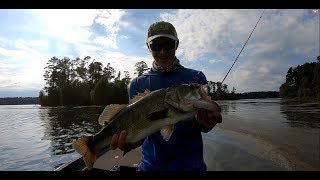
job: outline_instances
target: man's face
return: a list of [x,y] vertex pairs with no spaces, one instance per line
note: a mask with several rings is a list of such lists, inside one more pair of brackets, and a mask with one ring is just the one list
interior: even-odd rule
[[175,57],[175,52],[178,46],[178,41],[176,41],[166,37],[161,37],[157,38],[148,43],[147,44],[148,47],[157,65],[164,67],[171,65]]

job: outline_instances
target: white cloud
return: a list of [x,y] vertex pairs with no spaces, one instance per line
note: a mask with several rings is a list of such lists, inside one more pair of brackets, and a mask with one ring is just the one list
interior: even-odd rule
[[2,89],[18,85],[18,82],[15,82],[14,79],[14,74],[16,70],[15,71],[16,66],[9,64],[5,63],[1,63],[2,60],[0,60],[0,73],[1,74],[0,79],[0,89]]
[[109,46],[114,49],[116,49],[118,48],[117,43],[117,39],[119,28],[119,23],[121,18],[125,13],[125,11],[121,10],[111,9],[113,10],[101,10],[97,11],[97,16],[95,20],[95,22],[100,24],[103,25],[107,33],[105,36],[95,38],[94,42],[101,45],[109,47],[107,46]]
[[44,28],[42,31],[50,37],[58,38],[63,40],[66,42],[74,44],[80,43],[87,42],[92,33],[87,29],[93,24],[95,16],[97,15],[96,10],[86,9],[77,9],[73,10],[67,9],[47,9],[45,10],[33,10],[33,12],[40,21]]
[[[79,51],[81,56],[93,55],[98,51],[102,51],[105,46],[109,46],[113,48],[117,49],[116,39],[118,30],[117,22],[119,21],[124,12],[120,10],[86,10],[82,9],[76,10],[60,9],[62,10],[45,9],[47,10],[32,10],[32,13],[35,17],[33,23],[37,22],[37,27],[32,27],[23,24],[22,29],[39,33],[46,36],[50,39],[55,39],[57,43],[59,52],[68,52],[70,48],[69,44],[74,46],[75,50]],[[3,85],[0,88],[13,89],[38,88],[41,89],[44,85],[43,75],[45,70],[46,62],[52,57],[40,49],[48,50],[48,41],[37,39],[32,40],[18,39],[15,40],[10,44],[15,46],[15,48],[6,48],[11,40],[4,38],[0,38],[1,45],[0,48],[0,53],[4,58],[0,60],[1,66],[1,77],[0,81]],[[93,23],[99,23],[103,25],[107,34],[106,37],[97,37],[93,42],[89,39],[93,33],[89,30]],[[76,58],[74,54],[67,53],[65,56],[72,58]],[[98,45],[93,45],[93,43],[98,43]],[[37,31],[37,29],[41,29],[41,31]]]
[[9,56],[14,53],[12,50],[8,50],[4,48],[0,47],[0,55]]
[[0,89],[5,90],[17,90],[32,89],[36,89],[38,88],[40,90],[44,84],[43,77],[41,76],[45,73],[44,72],[43,68],[45,64],[41,63],[39,63],[40,65],[33,64],[33,63],[29,65],[28,64],[22,65],[16,65],[5,63],[0,63]]
[[83,44],[85,45],[77,46],[78,53],[79,51],[80,53],[79,57],[83,58],[87,56],[89,56],[95,54],[96,54],[97,51],[102,51],[103,49],[103,47],[89,44]]
[[129,39],[129,37],[125,35],[121,35],[120,38],[123,39]]
[[[287,71],[289,67],[294,66],[299,62],[302,64],[308,61],[308,57],[316,56],[319,48],[319,21],[317,17],[311,17],[309,10],[298,9],[290,10],[291,9],[277,10],[267,9],[235,65],[226,79],[225,83],[233,84],[239,90],[244,91],[267,90],[277,90],[283,82]],[[213,9],[207,10],[192,10],[184,9],[171,13],[164,13],[160,15],[161,19],[172,23],[176,28],[180,42],[180,46],[177,54],[187,60],[196,62],[200,59],[207,58],[208,63],[217,63],[217,60],[212,60],[212,56],[216,59],[224,59],[224,64],[229,65],[225,69],[217,69],[214,73],[209,66],[205,72],[210,80],[221,81],[227,72],[223,72],[233,63],[257,22],[263,10],[256,9],[254,10],[234,10],[230,9],[224,10]]]
[[125,13],[125,11],[121,10],[112,9],[110,10],[101,10],[97,11],[98,16],[95,20],[95,22],[102,24],[106,29],[106,30],[112,34],[116,34],[119,29],[117,25],[117,23]]
[[92,43],[90,39],[93,35],[93,32],[89,30],[93,23],[97,23],[103,26],[105,30],[105,34],[101,35],[95,35],[93,42],[100,46],[109,47],[116,49],[118,48],[117,43],[117,39],[119,28],[119,24],[124,24],[120,22],[121,17],[125,14],[125,10],[118,10],[114,9],[108,10],[96,10],[86,9],[70,10],[66,9],[58,10],[53,10],[35,10],[34,13],[39,20],[45,28],[44,33],[50,37],[59,39],[65,42],[73,44],[77,46],[81,46],[83,44]]
[[317,20],[315,18],[311,19],[302,20],[304,13],[309,12],[306,10],[269,10],[269,15],[262,20],[256,33],[254,40],[250,42],[246,48],[248,52],[252,53],[252,55],[274,55],[286,55],[280,60],[285,61],[290,61],[285,56],[299,55],[308,55],[315,49],[319,46],[318,38],[314,38],[318,35],[319,29]]
[[20,90],[27,89],[41,88],[44,84],[43,76],[44,72],[44,68],[49,57],[48,55],[42,54],[36,50],[38,46],[46,44],[45,42],[41,41],[36,41],[38,40],[28,42],[22,39],[18,39],[13,43],[17,47],[13,50],[0,47],[0,55],[4,55],[4,58],[0,59],[0,72],[1,76],[0,80],[1,88],[12,89],[22,89]]
[[229,84],[230,87],[236,87],[237,91],[238,92],[261,91],[278,91],[281,84],[284,83],[285,76],[282,75],[286,73],[286,67],[281,66],[273,61],[269,61],[267,58],[261,61],[255,61],[255,59],[251,59],[238,64],[237,68],[231,70],[224,83],[225,84]]
[[[187,60],[191,60],[195,61],[199,58],[207,53],[216,53],[221,54],[228,49],[232,47],[236,43],[239,38],[232,37],[230,33],[233,29],[229,27],[238,27],[234,31],[236,30],[239,35],[243,35],[243,31],[249,31],[248,24],[251,16],[245,19],[239,18],[242,11],[209,9],[211,10],[180,10],[175,14],[162,14],[161,17],[164,20],[171,22],[176,28],[180,42],[180,50]],[[241,27],[233,25],[237,25],[237,21],[235,21],[235,17],[241,21]]]
[[[94,10],[88,9],[70,10],[66,9],[58,10],[31,10],[36,17],[32,20],[34,24],[22,25],[21,29],[28,32],[39,33],[39,38],[43,38],[47,34],[46,39],[39,39],[28,37],[16,39],[8,39],[4,36],[0,38],[0,82],[3,88],[43,87],[44,82],[43,77],[45,64],[52,55],[46,54],[48,48],[52,48],[49,39],[57,43],[56,51],[64,53],[71,58],[90,56],[105,65],[109,62],[117,71],[129,71],[132,78],[137,76],[133,74],[135,63],[144,60],[151,68],[152,58],[145,46],[147,56],[141,55],[125,55],[118,45],[118,41],[122,41],[135,38],[134,35],[141,35],[145,39],[145,34],[131,18],[125,19],[126,10]],[[275,90],[283,83],[288,68],[298,63],[302,64],[307,60],[298,58],[315,56],[319,47],[319,22],[317,17],[306,16],[309,10],[293,9],[277,10],[267,9],[251,38],[225,81],[230,87],[234,86],[238,91]],[[191,61],[203,70],[209,80],[218,81],[222,80],[244,44],[261,14],[262,10],[258,10],[206,9],[196,10],[183,9],[160,14],[160,18],[170,22],[176,27],[180,43],[177,53],[181,61],[185,64]],[[99,30],[99,34],[92,30],[94,23],[102,26],[104,31]],[[122,27],[128,34],[119,34]],[[200,60],[208,62],[200,65],[196,63]],[[130,53],[130,48],[125,50]],[[112,48],[113,52],[108,49]]]
[[[220,10],[216,9],[204,10],[190,10],[184,9],[176,11],[178,13],[163,13],[161,16],[162,19],[170,22],[176,27],[180,41],[179,53],[189,60],[195,61],[209,53],[224,57],[226,53],[235,52],[239,52],[247,39],[261,14],[262,10]],[[311,49],[318,44],[318,39],[314,38],[318,31],[318,24],[316,18],[308,20],[302,21],[303,16],[306,10],[266,10],[261,20],[253,34],[245,49],[246,51],[250,50],[254,53],[273,54],[274,52],[287,51],[289,47],[295,53],[302,54],[306,54],[310,53]],[[257,52],[254,51],[256,48]]]
[[28,42],[29,45],[33,47],[43,48],[47,48],[48,46],[48,41],[42,40],[32,40]]
[[216,60],[215,59],[207,61],[212,64],[222,62],[222,60]]
[[[15,42],[15,47],[20,51],[27,53],[37,54],[38,53],[36,49],[44,45],[44,46],[48,46],[48,45],[45,41],[33,40],[27,42],[26,40],[21,39],[17,39]],[[14,54],[17,55],[19,54]]]
[[202,71],[204,72],[206,76],[208,81],[219,82],[221,82],[224,77],[226,74],[226,72],[220,71]]
[[134,74],[135,70],[134,66],[137,62],[144,61],[149,66],[147,67],[151,67],[152,63],[152,59],[151,55],[146,57],[128,55],[118,52],[105,52],[95,59],[104,64],[105,67],[109,62],[110,64],[110,66],[114,68],[118,73],[119,69],[121,72],[121,78],[125,77],[123,71],[129,71],[131,79],[137,76],[138,75]]
[[118,47],[116,43],[116,37],[109,37],[111,36],[107,37],[100,36],[94,39],[94,43],[101,45],[105,47],[110,47],[114,49],[118,49]]

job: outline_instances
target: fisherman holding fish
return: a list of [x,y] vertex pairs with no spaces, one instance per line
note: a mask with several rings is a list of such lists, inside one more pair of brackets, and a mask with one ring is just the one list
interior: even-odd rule
[[168,22],[161,21],[151,24],[148,30],[146,44],[154,59],[151,70],[132,80],[129,86],[129,96],[130,100],[129,104],[111,104],[105,107],[98,120],[103,127],[98,133],[92,136],[81,137],[73,142],[73,147],[78,153],[82,155],[86,166],[89,170],[93,169],[95,163],[98,158],[111,149],[114,150],[118,148],[126,153],[142,145],[142,152],[141,161],[138,167],[140,171],[206,171],[207,168],[203,158],[203,147],[202,132],[206,133],[212,130],[215,125],[222,122],[221,109],[218,104],[211,100],[206,89],[207,81],[205,76],[202,72],[182,66],[175,54],[179,44],[179,40],[174,26]]
[[[222,123],[222,117],[220,113],[208,110],[204,108],[198,108],[192,121],[181,121],[165,129],[169,134],[166,140],[163,135],[163,131],[159,131],[135,143],[127,143],[126,140],[130,132],[124,130],[119,133],[113,135],[111,142],[111,147],[113,150],[117,148],[125,151],[136,148],[142,145],[142,157],[139,166],[139,171],[206,171],[206,165],[203,158],[203,142],[201,132],[207,133],[218,123]],[[192,69],[186,68],[180,64],[179,60],[175,55],[177,49],[179,45],[179,41],[175,27],[169,22],[160,21],[150,25],[147,34],[147,40],[146,45],[154,59],[151,70],[133,79],[129,86],[129,98],[131,99],[138,94],[147,91],[145,90],[153,91],[182,84],[186,84],[195,83],[205,85],[208,83],[204,74],[200,71]],[[153,115],[162,117],[161,112]]]
[[122,150],[125,154],[131,150],[142,145],[142,152],[141,161],[138,167],[140,171],[206,171],[207,168],[203,158],[203,147],[202,132],[207,133],[218,123],[222,123],[221,109],[218,104],[211,100],[206,89],[207,80],[203,72],[183,67],[175,55],[179,42],[175,28],[171,23],[161,21],[151,24],[148,30],[146,44],[154,59],[152,67],[150,71],[139,76],[131,81],[129,87],[129,92],[130,104],[111,104],[105,107],[98,120],[103,127],[98,133],[92,136],[81,137],[73,142],[73,147],[78,153],[82,155],[86,166],[89,170],[93,169],[95,163],[98,158],[111,149],[114,150],[118,148]]

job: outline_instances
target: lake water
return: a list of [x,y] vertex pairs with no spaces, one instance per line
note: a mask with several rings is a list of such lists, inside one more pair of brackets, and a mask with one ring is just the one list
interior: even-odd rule
[[[217,101],[222,108],[223,123],[219,124],[211,131],[203,135],[205,150],[204,158],[208,166],[208,170],[232,170],[236,171],[240,170],[290,170],[320,170],[320,105],[315,103],[295,104],[286,104],[280,99],[250,99],[246,100],[226,101]],[[101,128],[97,120],[104,107],[97,106],[83,107],[42,107],[38,105],[1,105],[0,110],[0,171],[52,171],[61,165],[80,156],[71,148],[72,141],[83,135],[92,135],[98,132]]]

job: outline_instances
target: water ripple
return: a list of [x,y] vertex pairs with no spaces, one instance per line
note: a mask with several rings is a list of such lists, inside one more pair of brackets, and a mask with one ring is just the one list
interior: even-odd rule
[[[312,104],[283,104],[279,99],[259,100],[221,101],[217,102],[221,106],[223,115],[223,123],[217,125],[233,131],[225,131],[236,140],[227,142],[239,148],[224,152],[238,152],[237,157],[227,153],[224,157],[231,156],[238,160],[240,164],[243,168],[250,166],[243,162],[241,156],[246,156],[252,159],[253,155],[261,157],[262,154],[270,160],[286,169],[313,168],[320,169],[319,148],[320,109],[318,105]],[[63,164],[81,156],[72,149],[72,141],[82,136],[88,136],[97,133],[101,128],[97,120],[104,107],[43,107],[31,105],[18,105],[16,106],[0,106],[0,170],[19,171],[23,170],[28,171],[51,171]],[[255,144],[256,151],[244,151],[249,141]],[[214,146],[205,140],[207,146]],[[223,139],[221,137],[219,143],[225,143]],[[242,132],[248,132],[244,137]],[[259,158],[258,161],[263,161],[263,158]],[[243,138],[236,138],[236,135]],[[296,168],[291,166],[296,164]],[[207,140],[208,136],[203,139]],[[251,134],[250,138],[247,134]]]

